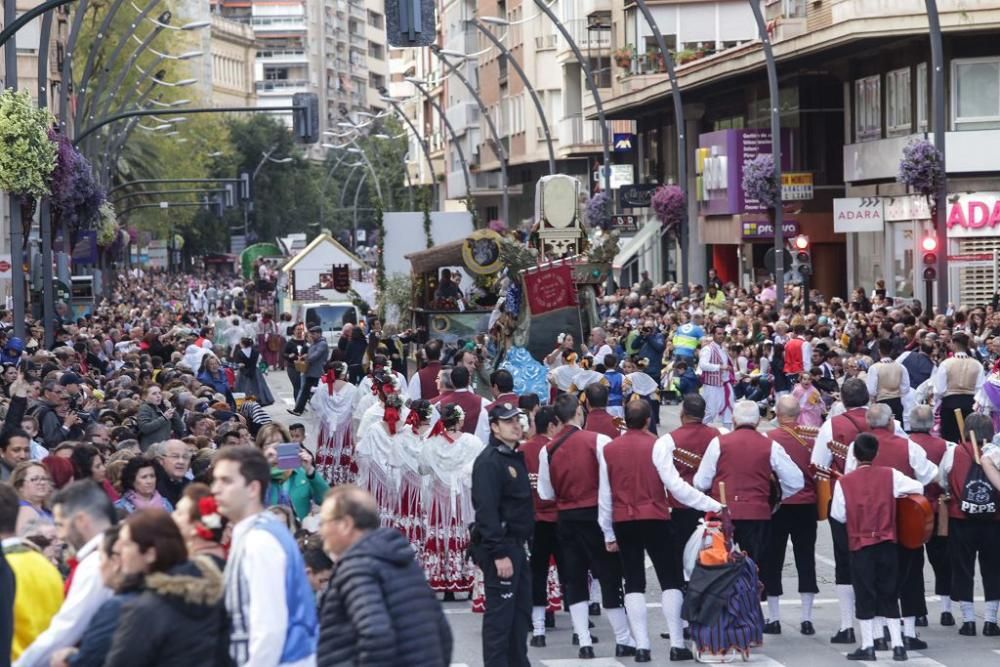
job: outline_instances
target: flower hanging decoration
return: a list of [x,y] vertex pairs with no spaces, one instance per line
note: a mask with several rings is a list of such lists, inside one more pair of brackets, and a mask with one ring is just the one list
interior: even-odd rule
[[503,235],[508,229],[507,225],[504,221],[497,219],[493,219],[488,224],[488,229]]
[[936,193],[945,176],[941,152],[929,141],[925,139],[919,139],[908,144],[903,150],[903,156],[899,165],[898,181],[906,185],[922,195],[929,196]]
[[47,129],[55,120],[47,110],[35,107],[27,91],[4,90],[0,95],[0,189],[13,194],[40,197],[49,194],[49,179],[56,164],[56,148],[48,138]]
[[779,205],[779,185],[775,179],[773,158],[771,154],[760,154],[745,165],[742,180],[742,185],[747,198],[758,200],[765,208],[774,209]]
[[97,242],[100,247],[106,248],[113,245],[120,236],[120,232],[114,207],[110,202],[106,201],[99,206],[99,218],[97,228]]
[[49,137],[56,146],[57,154],[56,166],[51,175],[51,201],[53,212],[60,223],[71,228],[87,228],[98,217],[101,204],[105,201],[104,193],[94,178],[90,162],[77,150],[66,136],[54,130],[49,130]]
[[611,198],[604,190],[597,193],[588,200],[585,209],[585,218],[588,224],[594,228],[609,229],[611,224],[612,208]]
[[683,190],[675,185],[663,185],[656,189],[651,199],[651,207],[662,226],[668,228],[680,225],[684,218],[687,204]]

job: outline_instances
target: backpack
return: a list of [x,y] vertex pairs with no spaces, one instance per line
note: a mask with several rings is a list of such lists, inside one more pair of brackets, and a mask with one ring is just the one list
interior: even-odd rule
[[970,519],[992,519],[997,510],[997,491],[986,476],[981,464],[975,462],[975,457],[969,454],[973,460],[970,466],[969,471],[959,493],[961,511]]

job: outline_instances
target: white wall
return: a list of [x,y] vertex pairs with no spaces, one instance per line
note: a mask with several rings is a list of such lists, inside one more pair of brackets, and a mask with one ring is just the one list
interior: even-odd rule
[[[398,274],[410,275],[411,267],[405,255],[424,249],[426,242],[423,226],[423,212],[385,212],[383,222],[385,231],[384,254],[385,271],[387,276]],[[433,241],[438,245],[465,238],[474,231],[471,215],[467,210],[458,212],[431,212],[431,225]]]

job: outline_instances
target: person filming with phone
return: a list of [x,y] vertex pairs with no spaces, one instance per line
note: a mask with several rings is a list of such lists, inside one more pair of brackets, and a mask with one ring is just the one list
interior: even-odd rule
[[271,481],[265,495],[265,506],[281,505],[291,507],[297,520],[302,521],[310,512],[312,503],[321,504],[330,486],[317,472],[312,454],[300,444],[292,441],[291,436],[284,425],[272,424],[264,426],[258,433],[255,444],[264,455],[271,467]]

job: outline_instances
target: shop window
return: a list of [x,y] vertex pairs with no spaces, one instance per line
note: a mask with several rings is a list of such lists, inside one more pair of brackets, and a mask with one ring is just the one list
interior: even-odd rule
[[855,131],[856,141],[861,142],[881,138],[881,105],[880,76],[876,75],[855,80]]
[[952,122],[954,130],[1000,129],[1000,58],[978,58],[952,61]]
[[912,128],[911,91],[910,70],[908,67],[888,72],[886,76],[886,123],[888,136],[895,136],[909,134]]

